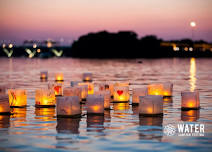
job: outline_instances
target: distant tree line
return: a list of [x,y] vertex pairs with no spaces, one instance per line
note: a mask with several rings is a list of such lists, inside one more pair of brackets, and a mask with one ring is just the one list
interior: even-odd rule
[[[173,51],[173,46],[170,45],[166,46],[161,45],[162,42],[164,42],[163,40],[156,37],[157,36],[151,35],[145,36],[139,39],[138,36],[135,32],[129,31],[123,31],[116,33],[110,33],[106,31],[102,31],[97,33],[91,33],[82,36],[77,40],[73,42],[72,46],[68,47],[54,47],[58,50],[63,50],[62,56],[70,57],[83,58],[147,58],[170,57],[188,57],[192,56],[197,57],[212,57],[212,50],[198,51],[179,51],[177,52]],[[176,40],[168,41],[168,44],[172,44],[171,43],[184,45],[192,48],[196,43],[201,44],[209,44],[202,40],[193,42],[192,40],[188,39],[184,39],[182,40]],[[55,55],[50,51],[53,49],[43,47],[39,49],[43,50],[37,54],[33,57],[50,57]],[[23,47],[14,48],[14,56],[27,56],[26,48],[22,46]],[[5,51],[4,53],[2,49],[0,52],[0,56],[5,56]]]

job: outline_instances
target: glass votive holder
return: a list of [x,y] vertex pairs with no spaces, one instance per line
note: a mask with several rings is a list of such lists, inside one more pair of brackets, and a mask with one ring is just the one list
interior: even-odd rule
[[127,86],[114,86],[113,103],[114,102],[128,102],[129,100],[130,95],[129,94],[129,87]]
[[99,91],[95,92],[96,95],[100,95],[104,96],[104,108],[105,110],[109,110],[110,109],[110,105],[111,99],[110,91],[109,90],[107,91]]
[[190,109],[193,110],[191,109],[195,110],[200,109],[200,108],[199,92],[197,91],[191,92],[187,91],[189,92],[182,92],[181,95],[181,109],[184,110],[188,110]]
[[18,89],[9,89],[8,92],[9,97],[9,101],[10,107],[18,107],[16,108],[21,107],[26,107],[27,105],[27,97],[26,90]]
[[132,105],[139,105],[140,100],[139,97],[140,96],[146,96],[148,92],[147,89],[148,88],[135,88],[133,89],[132,100]]
[[10,108],[8,95],[0,95],[0,115],[10,115]]
[[51,89],[37,89],[35,93],[35,107],[40,108],[55,107],[56,101],[55,94],[53,90]]
[[43,80],[47,80],[48,78],[48,71],[41,71],[40,74],[40,79]]
[[173,88],[173,84],[171,83],[164,83],[163,86],[163,96],[166,97],[172,97]]
[[83,73],[83,74],[82,78],[84,82],[92,82],[93,76],[93,74],[91,73]]
[[149,96],[145,96],[141,97],[143,96],[140,97],[139,110],[139,115],[144,116],[162,116],[163,114],[163,96],[153,95],[147,95]]
[[55,81],[60,81],[58,82],[63,81],[64,81],[64,78],[63,73],[56,73],[55,76]]
[[159,95],[163,96],[163,84],[151,84],[149,85],[148,85],[147,89],[148,87],[148,95]]
[[80,100],[78,96],[68,96],[64,97],[65,96],[61,97],[58,97],[56,100],[57,117],[81,117],[81,110],[80,103],[79,99]]
[[101,95],[88,95],[87,97],[86,106],[87,110],[87,114],[100,115],[104,115],[104,97]]

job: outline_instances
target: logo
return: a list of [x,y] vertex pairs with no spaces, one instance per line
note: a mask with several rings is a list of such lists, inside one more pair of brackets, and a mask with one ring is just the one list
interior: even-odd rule
[[173,125],[169,124],[168,126],[167,124],[164,128],[164,134],[168,135],[166,136],[171,136],[175,135],[176,131],[176,129]]
[[177,124],[176,128],[174,125],[169,124],[165,126],[164,127],[163,131],[166,136],[175,136],[173,135],[182,136],[204,136],[204,131],[205,127],[204,124],[192,123],[179,123],[181,124]]

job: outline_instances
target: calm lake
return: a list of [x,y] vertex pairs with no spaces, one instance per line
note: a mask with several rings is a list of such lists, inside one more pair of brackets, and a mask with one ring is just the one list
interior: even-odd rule
[[[27,90],[28,100],[28,108],[16,108],[12,109],[14,115],[8,116],[0,115],[0,151],[75,151],[97,152],[102,151],[108,152],[113,151],[161,151],[209,151],[212,147],[212,60],[207,58],[203,59],[188,58],[182,59],[177,58],[165,59],[139,59],[143,62],[138,64],[137,60],[93,60],[65,58],[39,59],[14,58],[10,59],[4,58],[0,58],[0,83],[9,87],[21,88]],[[146,86],[151,83],[173,82],[174,87],[172,100],[164,101],[164,117],[158,117],[139,118],[138,112],[138,108],[125,103],[111,103],[111,111],[106,111],[104,116],[84,116],[79,119],[74,119],[56,118],[56,113],[55,108],[35,108],[35,90],[38,88],[46,87],[49,82],[54,82],[54,75],[58,72],[64,72],[64,86],[70,86],[70,81],[81,80],[81,76],[83,72],[92,72],[94,76],[94,83],[97,84],[104,82],[113,82],[130,81],[130,91],[132,94],[132,89]],[[170,124],[177,126],[180,123],[196,123],[205,125],[205,131],[204,136],[191,136],[187,137],[171,136],[166,136],[163,132],[163,126]],[[200,93],[200,101],[201,109],[187,112],[181,110],[181,91],[192,90],[197,89]],[[48,70],[49,76],[48,82],[40,82],[40,70]],[[82,114],[86,114],[85,109]]]

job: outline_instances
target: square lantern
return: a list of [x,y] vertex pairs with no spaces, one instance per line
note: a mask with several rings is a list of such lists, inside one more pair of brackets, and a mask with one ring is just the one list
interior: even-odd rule
[[8,91],[9,99],[9,103],[11,107],[26,107],[27,105],[27,97],[26,90],[16,89],[9,89]]
[[114,102],[128,102],[130,97],[129,91],[129,87],[127,86],[114,86],[113,103]]
[[158,116],[163,115],[163,98],[162,96],[152,95],[147,95],[149,96],[140,97],[139,110],[139,115],[144,116]]
[[48,78],[48,71],[41,71],[40,74],[40,79],[45,80],[49,79]]
[[92,82],[92,77],[93,77],[92,73],[83,73],[83,74],[82,78],[84,82]]
[[57,103],[57,117],[80,117],[81,115],[81,110],[79,98],[78,96],[68,96],[64,97],[58,97],[56,101]]
[[88,95],[94,94],[94,84],[92,83],[87,82],[85,83],[78,83],[79,86],[86,85],[87,85],[88,89],[88,93],[87,91]]
[[111,98],[110,91],[109,90],[107,91],[99,91],[95,92],[95,94],[104,96],[104,109],[108,110],[109,108],[110,110],[110,106]]
[[0,95],[0,115],[3,114],[10,114],[10,110],[9,101],[8,95]]
[[58,73],[56,74],[55,75],[55,81],[64,81],[63,73]]
[[181,95],[182,99],[181,97],[181,106],[182,110],[197,109],[201,108],[200,107],[199,92],[197,91],[193,92],[182,92]]
[[50,84],[48,85],[48,89],[53,89],[55,94],[55,96],[62,96],[63,94],[63,86],[62,85],[64,84],[60,83],[53,83],[55,84]]
[[70,87],[64,88],[63,92],[63,96],[78,96],[81,102],[81,91],[82,89],[81,88],[77,86],[78,87]]
[[132,105],[138,105],[140,101],[139,98],[139,96],[146,96],[148,92],[147,89],[148,88],[135,88],[134,90],[133,88],[132,101]]
[[88,95],[87,97],[86,106],[87,110],[87,114],[92,114],[96,115],[94,114],[100,115],[104,115],[104,97],[101,95]]
[[148,95],[159,95],[163,96],[163,84],[152,84],[148,85]]
[[88,86],[86,85],[78,85],[80,86],[76,86],[76,87],[81,89],[81,98],[80,96],[81,101],[85,101],[88,94]]
[[173,84],[171,83],[164,83],[163,86],[163,96],[166,97],[171,97],[172,95],[173,88]]
[[35,106],[38,107],[55,107],[56,102],[54,90],[50,89],[38,89],[36,90],[35,99]]

